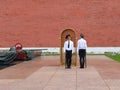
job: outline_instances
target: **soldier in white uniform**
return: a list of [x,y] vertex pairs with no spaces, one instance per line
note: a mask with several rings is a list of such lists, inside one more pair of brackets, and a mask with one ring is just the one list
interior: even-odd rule
[[64,51],[66,60],[65,63],[65,68],[71,68],[71,62],[72,54],[74,51],[74,44],[72,40],[71,42],[71,37],[69,33],[67,36],[66,34],[66,40],[64,44]]
[[80,38],[81,37],[78,41],[78,50],[80,61],[80,68],[84,68],[84,64],[86,59],[86,53],[87,43],[85,39],[84,40],[84,35],[82,34],[80,34]]

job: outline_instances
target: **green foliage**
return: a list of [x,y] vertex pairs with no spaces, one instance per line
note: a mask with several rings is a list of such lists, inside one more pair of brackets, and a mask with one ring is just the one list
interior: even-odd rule
[[118,61],[119,63],[120,61],[120,54],[107,53],[105,53],[106,56],[113,59],[114,60]]

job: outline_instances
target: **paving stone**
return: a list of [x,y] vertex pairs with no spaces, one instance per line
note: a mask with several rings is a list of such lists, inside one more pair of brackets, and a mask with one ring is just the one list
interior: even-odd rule
[[[88,67],[83,69],[80,69],[78,63],[77,67],[73,66],[72,65],[71,69],[65,69],[65,67],[63,66],[59,66],[58,61],[56,61],[57,63],[57,65],[55,65],[55,60],[54,60],[56,56],[54,58],[52,57],[50,58],[52,62],[48,63],[49,56],[48,58],[43,57],[40,61],[38,57],[36,60],[37,61],[34,61],[22,63],[17,66],[10,67],[4,70],[0,71],[2,74],[2,75],[6,75],[6,80],[5,77],[0,79],[0,90],[119,90],[120,88],[120,82],[119,69],[118,69],[120,64],[111,60],[112,59],[107,58],[104,56],[89,56],[87,57],[88,61]],[[19,70],[26,68],[26,67],[25,63],[28,65],[26,66],[30,68],[28,69],[22,70],[23,74],[22,72],[24,78],[21,78],[17,77],[17,76],[19,73],[20,72],[16,70]],[[10,77],[9,74],[12,69],[12,73],[16,74],[16,75],[17,79],[8,78]],[[32,67],[30,66],[33,66],[36,65],[36,67],[33,71],[33,68],[31,73],[30,71],[28,72],[27,70],[31,70]],[[115,67],[111,69],[108,67],[113,66]],[[107,73],[106,75],[107,69],[109,72],[109,76]],[[43,65],[44,66],[39,66],[39,65]],[[26,79],[24,76],[25,73]],[[6,72],[7,73],[4,73],[2,72]],[[54,62],[54,64],[51,63]],[[10,72],[7,72],[8,70]],[[17,71],[17,73],[13,73],[16,72]],[[58,60],[58,55],[57,58]],[[22,67],[19,66],[21,65]],[[103,62],[104,60],[104,64]],[[12,75],[11,73],[10,75]],[[106,76],[108,75],[108,77]],[[98,58],[99,57],[101,58]],[[105,65],[106,64],[108,65]],[[115,75],[116,74],[118,75]]]

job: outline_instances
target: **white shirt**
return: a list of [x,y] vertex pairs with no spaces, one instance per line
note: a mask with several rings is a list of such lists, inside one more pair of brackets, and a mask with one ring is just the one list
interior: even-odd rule
[[[68,51],[71,50],[72,50],[72,54],[74,51],[74,45],[73,41],[69,40],[67,40],[66,42],[65,40],[64,47],[64,51],[65,53],[67,49]],[[70,45],[68,49],[68,43],[69,41],[69,45]]]
[[87,43],[85,39],[82,38],[78,40],[78,50],[81,49],[86,49],[87,47]]

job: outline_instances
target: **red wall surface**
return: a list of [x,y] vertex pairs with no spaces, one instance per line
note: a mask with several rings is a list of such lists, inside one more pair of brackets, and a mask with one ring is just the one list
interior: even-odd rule
[[0,47],[9,47],[13,45],[18,42],[22,43],[24,47],[56,47],[60,46],[60,32],[64,30],[65,29],[70,28],[75,30],[78,38],[79,40],[79,34],[84,32],[85,36],[85,37],[88,42],[88,46],[95,47],[105,47],[116,46],[120,46],[120,0],[0,0]]

